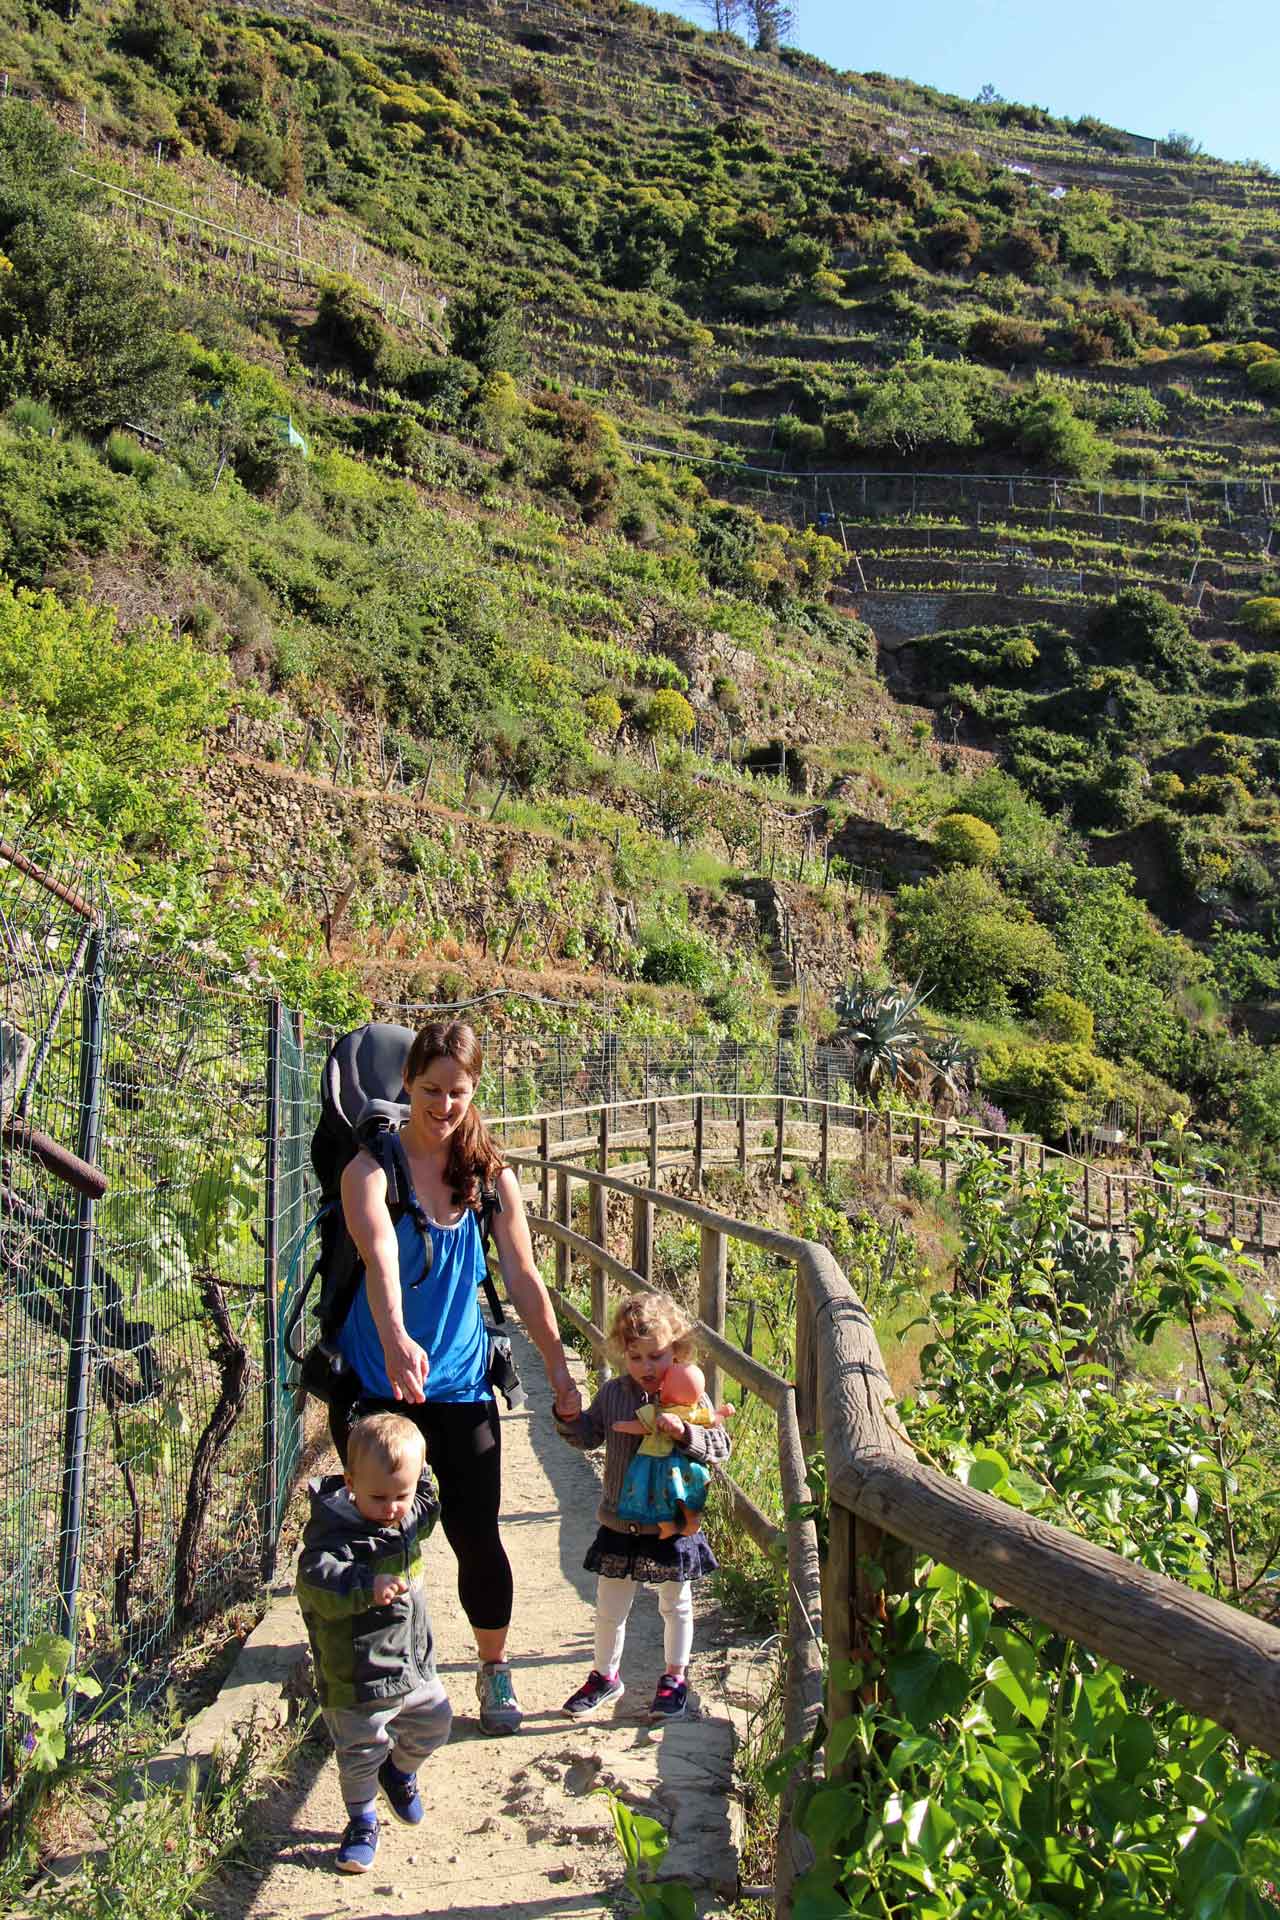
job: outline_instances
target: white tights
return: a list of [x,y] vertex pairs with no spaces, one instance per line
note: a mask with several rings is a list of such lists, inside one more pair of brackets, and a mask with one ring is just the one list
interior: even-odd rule
[[[626,1624],[639,1583],[632,1580],[602,1576],[598,1577],[595,1628],[595,1667],[601,1674],[610,1675],[618,1671],[625,1639]],[[669,1668],[683,1671],[688,1665],[693,1641],[693,1609],[691,1585],[688,1580],[657,1583],[658,1602],[664,1625],[664,1653]]]

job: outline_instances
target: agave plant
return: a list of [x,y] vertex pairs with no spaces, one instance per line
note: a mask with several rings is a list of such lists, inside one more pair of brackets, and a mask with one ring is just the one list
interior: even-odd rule
[[917,986],[906,990],[893,987],[873,988],[863,979],[854,978],[838,993],[835,1004],[841,1023],[841,1036],[853,1055],[857,1082],[869,1093],[882,1086],[915,1090],[927,1065],[923,1029],[918,1014],[925,998]]
[[954,1111],[962,1105],[972,1091],[976,1054],[954,1033],[943,1033],[929,1038],[926,1049],[927,1066],[934,1078],[932,1095],[935,1106],[948,1102]]

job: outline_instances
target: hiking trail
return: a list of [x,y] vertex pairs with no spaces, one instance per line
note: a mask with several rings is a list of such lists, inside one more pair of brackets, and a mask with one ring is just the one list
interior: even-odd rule
[[[595,1459],[568,1447],[554,1430],[548,1389],[537,1353],[513,1323],[518,1365],[530,1395],[524,1408],[503,1414],[503,1534],[516,1576],[510,1651],[525,1722],[515,1735],[493,1738],[480,1733],[474,1685],[475,1650],[457,1599],[454,1558],[441,1532],[433,1535],[426,1555],[440,1675],[455,1712],[452,1740],[421,1769],[420,1784],[427,1817],[417,1829],[397,1825],[380,1798],[381,1841],[375,1866],[366,1876],[344,1876],[332,1861],[345,1816],[330,1744],[322,1727],[303,1745],[287,1778],[265,1797],[246,1841],[248,1858],[209,1890],[208,1906],[222,1920],[322,1920],[349,1915],[371,1920],[449,1913],[470,1920],[502,1913],[518,1920],[610,1914],[616,1910],[623,1865],[603,1787],[667,1825],[671,1843],[660,1875],[693,1886],[701,1913],[715,1913],[737,1887],[740,1810],[733,1796],[734,1717],[725,1693],[740,1683],[713,1604],[701,1598],[691,1673],[691,1717],[662,1727],[651,1727],[647,1709],[663,1662],[660,1618],[652,1592],[636,1596],[622,1666],[626,1697],[592,1721],[574,1724],[559,1709],[592,1665],[594,1578],[580,1565],[595,1528],[599,1481]],[[592,1390],[585,1366],[570,1356],[585,1401]],[[296,1614],[298,1662],[309,1661],[301,1616]]]

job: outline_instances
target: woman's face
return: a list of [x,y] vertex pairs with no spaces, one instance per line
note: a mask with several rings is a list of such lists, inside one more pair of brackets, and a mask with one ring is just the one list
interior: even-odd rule
[[462,1121],[474,1097],[475,1086],[469,1074],[451,1056],[438,1056],[409,1085],[411,1121],[419,1136],[438,1144],[449,1138]]

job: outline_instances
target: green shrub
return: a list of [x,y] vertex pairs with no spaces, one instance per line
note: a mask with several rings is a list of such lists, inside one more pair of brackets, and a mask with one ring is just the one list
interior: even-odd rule
[[1248,790],[1237,776],[1206,774],[1198,777],[1188,785],[1183,802],[1184,807],[1189,813],[1208,814],[1235,819],[1248,809],[1250,798]]
[[1096,611],[1089,622],[1088,636],[1098,657],[1109,665],[1131,664],[1156,686],[1172,691],[1189,691],[1197,685],[1208,664],[1204,649],[1192,638],[1184,615],[1153,589],[1137,587],[1124,589]]
[[6,419],[14,428],[44,438],[53,438],[57,430],[57,416],[46,403],[26,397],[15,399],[8,409]]
[[1249,367],[1246,377],[1252,390],[1266,401],[1280,404],[1280,357],[1271,360],[1259,361]]
[[135,437],[124,432],[116,431],[109,435],[106,445],[107,464],[116,472],[129,475],[139,480],[145,480],[157,470],[158,463],[155,457],[144,450]]
[[34,809],[113,844],[182,846],[195,832],[201,809],[175,775],[200,759],[206,732],[227,717],[228,691],[226,667],[157,621],[122,630],[113,609],[60,603],[50,591],[36,593],[0,585],[0,713],[5,739],[5,783]]
[[1153,775],[1150,782],[1150,792],[1153,799],[1165,806],[1175,806],[1180,802],[1186,791],[1182,778],[1175,772],[1165,770]]
[[1241,611],[1241,620],[1254,633],[1265,638],[1280,638],[1280,597],[1260,596],[1247,601]]
[[1048,1040],[1091,1049],[1094,1042],[1095,1023],[1092,1010],[1083,1002],[1063,990],[1053,988],[1041,996],[1034,1009],[1035,1019]]
[[584,715],[591,731],[611,739],[615,737],[622,723],[622,710],[614,695],[604,689],[590,696],[584,703]]
[[1053,1139],[1097,1119],[1103,1110],[1116,1096],[1118,1085],[1115,1069],[1083,1045],[1054,1042],[1042,1045],[1019,1043],[996,1043],[985,1058],[980,1078],[982,1089],[999,1102],[1011,1118]]
[[643,713],[643,725],[653,737],[675,744],[687,738],[694,731],[695,719],[693,708],[684,695],[673,689],[663,689],[653,695]]
[[986,822],[970,814],[959,812],[943,816],[935,825],[934,838],[941,859],[948,866],[979,868],[993,866],[1000,858],[1001,842],[999,833]]
[[821,425],[804,421],[795,415],[789,413],[779,416],[774,425],[774,442],[776,447],[806,459],[821,453],[825,445],[825,434]]
[[1045,467],[1069,477],[1094,479],[1106,473],[1115,459],[1115,450],[1100,436],[1091,424],[1077,417],[1063,394],[1039,387],[1016,405],[1012,418],[1019,449]]
[[692,931],[661,929],[648,934],[643,941],[642,979],[652,984],[684,986],[698,993],[704,993],[717,982],[720,974],[720,962],[717,954],[705,940]]
[[1063,977],[1063,961],[1049,932],[1034,922],[1028,910],[1005,896],[995,879],[979,869],[959,867],[917,886],[900,890],[889,939],[892,964],[899,977],[921,980],[940,1008],[959,1014],[1000,1015],[1016,1008],[1027,1009]]

